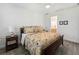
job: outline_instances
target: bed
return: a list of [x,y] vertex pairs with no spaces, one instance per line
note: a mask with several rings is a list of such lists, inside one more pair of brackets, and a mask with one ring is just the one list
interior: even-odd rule
[[[28,27],[23,27],[20,29],[21,33],[21,42],[22,44],[25,48],[25,49],[29,50],[31,55],[50,55],[54,54],[58,47],[62,44],[63,46],[63,36],[62,36],[57,32],[46,32],[42,27],[38,26],[26,26]],[[22,34],[24,34],[24,36],[23,38]],[[28,31],[28,29],[29,29],[29,30]]]

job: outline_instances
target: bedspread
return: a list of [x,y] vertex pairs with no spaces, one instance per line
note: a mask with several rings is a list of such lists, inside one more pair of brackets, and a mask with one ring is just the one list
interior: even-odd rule
[[44,32],[40,33],[31,33],[27,34],[27,36],[25,38],[25,48],[29,50],[30,52],[30,54],[35,55],[40,55],[42,51],[42,49],[44,49],[50,45],[57,40],[58,40],[59,34],[60,33],[55,32],[57,33],[47,32]]

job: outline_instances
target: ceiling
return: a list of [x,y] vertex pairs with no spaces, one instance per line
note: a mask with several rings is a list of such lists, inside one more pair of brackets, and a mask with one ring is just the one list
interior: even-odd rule
[[[29,10],[35,12],[53,12],[57,10],[61,10],[61,9],[73,7],[78,5],[75,3],[16,3],[14,4],[9,4],[12,6],[18,8],[26,8],[24,9]],[[48,9],[45,8],[46,5],[49,5],[52,6]]]

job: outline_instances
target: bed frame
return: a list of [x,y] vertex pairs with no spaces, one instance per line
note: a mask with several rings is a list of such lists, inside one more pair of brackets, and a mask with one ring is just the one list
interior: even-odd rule
[[[57,49],[60,45],[63,45],[63,36],[65,35],[61,35],[58,39],[59,40],[57,40],[45,49],[41,51],[43,52],[40,54],[45,55],[54,55]],[[20,37],[22,37],[22,33],[24,33],[24,28],[20,28]],[[25,46],[25,45],[24,44],[24,46]]]

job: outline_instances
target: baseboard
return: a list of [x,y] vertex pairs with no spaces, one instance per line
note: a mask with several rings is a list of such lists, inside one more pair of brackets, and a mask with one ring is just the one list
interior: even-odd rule
[[65,40],[63,41],[67,41],[71,43],[78,44],[79,44],[78,42],[76,42],[69,40]]

